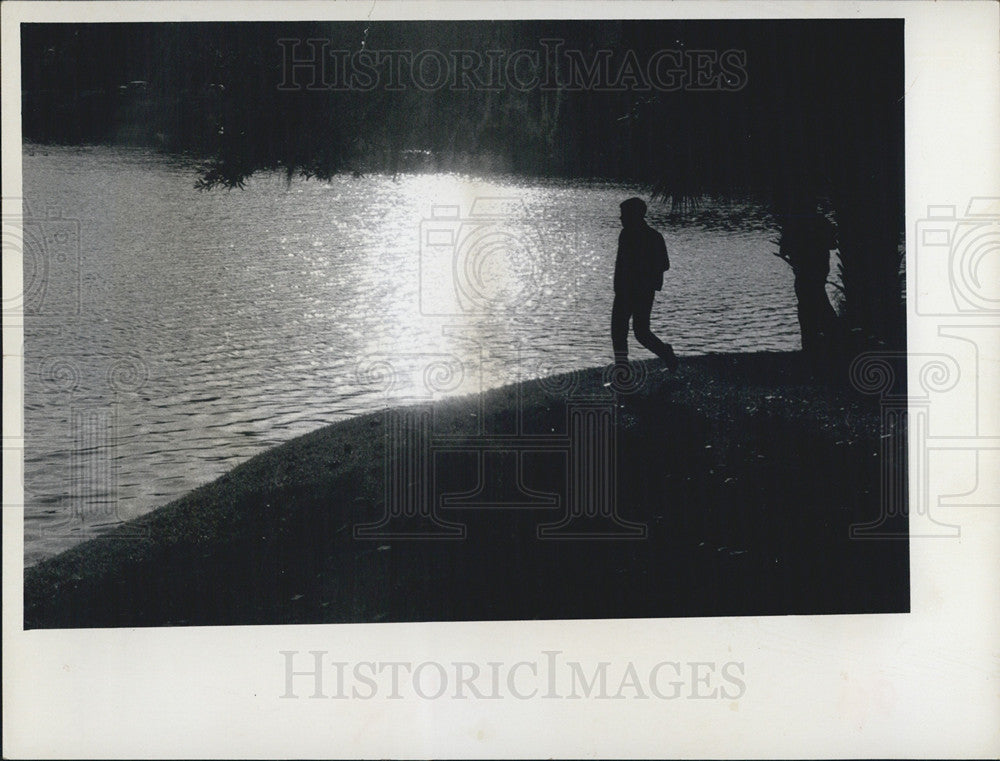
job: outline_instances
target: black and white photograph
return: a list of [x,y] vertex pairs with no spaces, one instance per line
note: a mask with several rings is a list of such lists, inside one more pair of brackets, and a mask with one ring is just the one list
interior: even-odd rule
[[[25,624],[30,627],[244,624],[906,612],[909,608],[907,524],[895,519],[906,496],[905,421],[881,414],[880,399],[905,391],[902,21],[636,21],[26,25],[22,29],[24,231],[38,241],[25,264]],[[893,516],[882,491],[903,484]]]
[[[882,652],[908,653],[910,637],[865,648],[863,637],[894,636],[946,594],[925,587],[927,550],[972,553],[982,574],[959,609],[997,615],[976,584],[995,584],[1000,434],[996,418],[1000,228],[996,71],[983,25],[997,31],[997,7],[978,2],[936,13],[973,41],[964,49],[981,130],[962,113],[961,89],[913,76],[915,30],[929,27],[930,12],[856,12],[856,3],[792,4],[772,18],[755,3],[602,5],[562,3],[500,13],[495,4],[270,4],[270,10],[120,2],[59,14],[49,2],[5,5],[4,95],[4,368],[4,466],[4,630],[37,649],[107,637],[122,658],[141,641],[172,662],[170,642],[252,642],[256,630],[282,645],[255,650],[265,717],[330,701],[346,711],[391,708],[426,716],[448,700],[478,714],[458,742],[435,719],[412,746],[392,735],[340,747],[259,744],[251,755],[580,755],[581,746],[511,745],[514,725],[482,724],[493,699],[518,712],[564,710],[545,698],[577,698],[595,718],[639,702],[711,731],[771,688],[749,649],[791,653],[838,678],[832,711],[853,730],[828,746],[696,743],[598,742],[589,753],[666,755],[875,752],[921,755],[929,746],[865,744],[901,733],[901,665],[851,671]],[[961,197],[911,189],[932,175],[926,134],[909,99],[921,85],[956,103],[944,126],[979,137],[978,183]],[[141,750],[124,739],[83,741],[78,752],[236,754],[221,725]],[[967,635],[980,644],[939,667],[985,691],[997,677],[996,624]],[[998,748],[995,686],[955,751],[992,756]],[[43,757],[66,744],[19,735],[15,757]],[[655,658],[646,646],[677,626],[692,633]],[[836,638],[842,650],[781,631],[786,624]],[[491,638],[516,644],[531,642],[522,658],[490,649]],[[724,632],[753,626],[760,638],[737,648]],[[395,635],[410,656],[369,645]],[[627,635],[574,640],[608,625]]]

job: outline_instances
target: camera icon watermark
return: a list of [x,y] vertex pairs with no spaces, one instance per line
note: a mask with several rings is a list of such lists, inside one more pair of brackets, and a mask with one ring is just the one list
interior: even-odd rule
[[544,242],[537,228],[530,220],[523,200],[516,197],[480,197],[475,199],[467,215],[463,216],[458,205],[433,205],[430,217],[423,220],[420,226],[420,313],[426,316],[490,314],[512,315],[536,309],[541,301],[537,284],[546,267]]
[[951,316],[977,314],[1000,315],[1000,198],[976,197],[971,199],[963,216],[959,216],[954,205],[928,206],[927,216],[916,222],[916,240],[918,248],[916,263],[915,311],[919,315]]
[[[4,198],[2,217],[2,245],[5,274],[3,287],[2,308],[5,317],[19,314],[28,317],[79,315],[81,311],[81,220],[67,216],[59,207],[49,207],[39,214],[33,213],[20,198]],[[20,257],[21,262],[21,281],[6,270]]]

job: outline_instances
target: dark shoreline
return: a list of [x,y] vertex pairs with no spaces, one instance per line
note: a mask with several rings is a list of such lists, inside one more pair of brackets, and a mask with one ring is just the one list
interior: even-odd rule
[[[24,628],[650,617],[901,612],[909,611],[908,542],[903,539],[850,539],[849,526],[880,519],[880,422],[878,400],[837,383],[815,380],[797,352],[707,356],[686,359],[674,380],[660,373],[658,361],[635,364],[644,380],[634,393],[619,394],[616,430],[617,515],[623,525],[647,527],[643,538],[539,539],[539,526],[556,524],[568,513],[566,453],[551,451],[525,455],[521,474],[498,451],[477,498],[505,502],[519,484],[536,506],[467,509],[454,504],[436,511],[443,525],[464,527],[464,539],[355,538],[355,526],[376,523],[384,513],[384,431],[398,412],[371,414],[329,426],[270,450],[166,506],[25,570]],[[568,403],[614,404],[601,368],[434,403],[433,430],[448,436],[470,436],[479,421],[494,438],[509,435],[519,408],[524,432],[557,435],[568,430]],[[438,452],[435,488],[440,493],[468,492],[477,481],[478,457],[469,451]]]
[[[394,169],[388,166],[372,165],[361,169],[346,165],[334,173],[332,177],[351,177],[355,178],[413,176],[448,174],[464,176],[476,181],[503,183],[527,182],[540,186],[562,187],[568,183],[587,188],[624,187],[647,188],[650,184],[639,179],[608,175],[583,175],[554,171],[532,173],[519,170],[500,171],[480,166],[455,167],[413,166]],[[76,143],[51,141],[47,142],[25,138],[22,142],[22,153],[42,153],[60,150],[88,152],[97,149],[127,151],[158,157],[167,163],[175,164],[191,171],[193,180],[197,181],[202,170],[209,166],[215,158],[212,153],[183,149],[170,149],[151,143],[133,143],[111,139]],[[723,195],[704,194],[683,198],[684,204],[678,203],[676,209],[669,198],[660,200],[671,216],[687,223],[699,223],[698,213],[718,207],[726,208],[748,204],[759,207],[758,216],[777,224],[768,208],[766,193],[748,188],[739,188]],[[287,179],[287,173],[278,168],[255,171],[254,177],[272,175]],[[296,180],[316,179],[296,174]],[[220,193],[223,188],[213,188]],[[224,192],[234,192],[233,187]]]

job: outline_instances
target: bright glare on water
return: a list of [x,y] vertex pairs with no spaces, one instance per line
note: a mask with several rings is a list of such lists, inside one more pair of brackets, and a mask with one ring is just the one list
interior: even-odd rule
[[[257,452],[324,425],[398,402],[461,393],[567,369],[607,364],[611,359],[609,327],[619,202],[642,189],[618,184],[506,179],[485,182],[457,175],[341,176],[330,182],[294,180],[289,186],[280,175],[255,176],[243,191],[195,191],[193,170],[148,152],[104,148],[68,149],[33,147],[24,154],[25,231],[43,231],[38,248],[26,243],[25,398],[25,564],[30,565],[93,535],[95,530],[149,511],[216,477]],[[672,265],[653,311],[652,329],[682,355],[799,348],[790,268],[773,254],[775,233],[752,205],[712,207],[681,223],[653,205],[648,220],[665,235]],[[652,357],[631,338],[632,357]]]

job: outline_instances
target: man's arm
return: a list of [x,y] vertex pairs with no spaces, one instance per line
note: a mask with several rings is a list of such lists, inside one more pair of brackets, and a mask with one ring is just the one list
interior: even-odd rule
[[616,256],[613,283],[613,287],[616,293],[622,289],[624,275],[623,270],[624,266],[622,260],[622,246],[624,231],[619,234]]
[[670,267],[668,252],[664,239],[661,233],[657,232],[661,254],[662,271],[667,271]]

